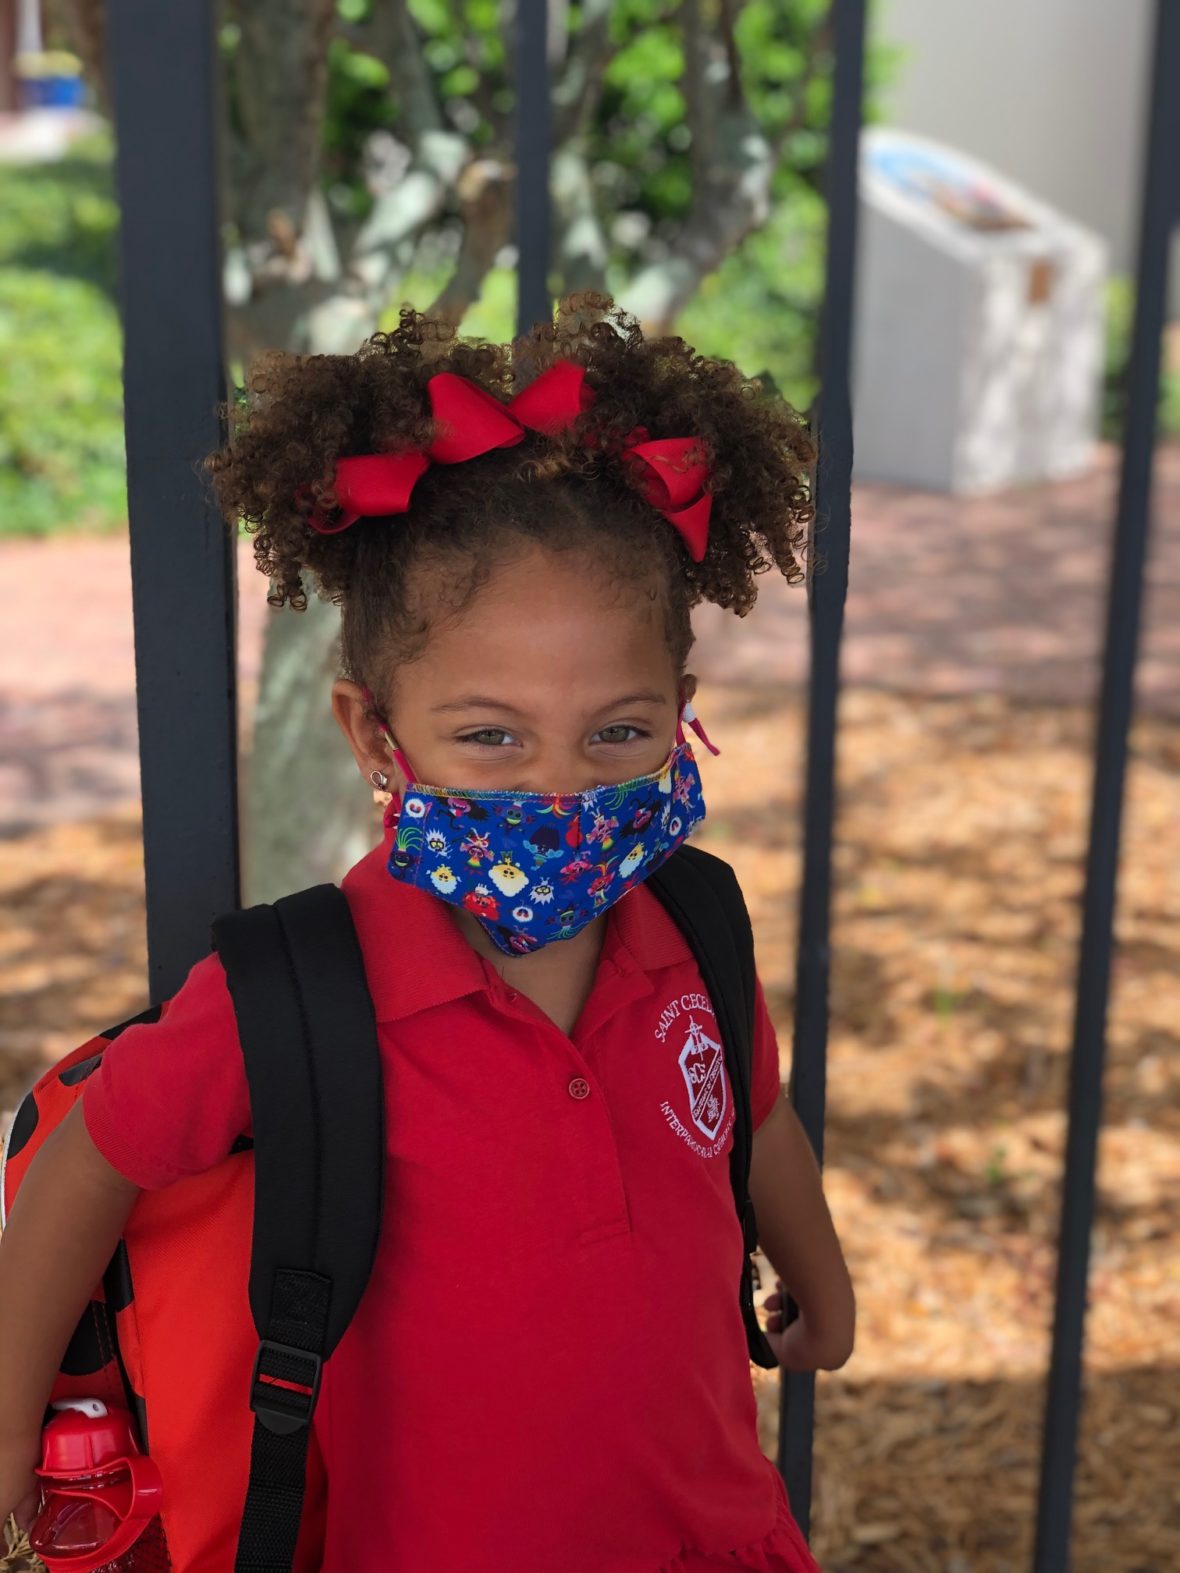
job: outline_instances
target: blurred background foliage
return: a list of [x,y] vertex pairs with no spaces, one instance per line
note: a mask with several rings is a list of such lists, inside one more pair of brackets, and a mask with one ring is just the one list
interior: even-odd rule
[[122,527],[126,521],[120,327],[115,301],[118,210],[113,191],[111,138],[106,135],[74,144],[68,157],[53,163],[0,166],[0,462],[0,533],[45,534],[61,529],[106,530]]
[[[0,532],[40,534],[62,529],[110,530],[125,524],[119,325],[116,304],[118,208],[114,192],[112,138],[106,133],[78,142],[60,162],[0,167]],[[765,132],[789,127],[767,222],[727,257],[677,319],[677,329],[704,353],[733,360],[750,374],[767,369],[789,400],[806,409],[814,394],[813,361],[822,287],[824,208],[821,188],[831,85],[822,49],[828,0],[750,0],[737,21],[744,90]],[[667,254],[691,198],[692,165],[681,85],[684,61],[676,16],[657,0],[618,0],[611,17],[617,50],[607,65],[604,91],[586,134],[598,209],[609,217],[608,287],[618,295],[640,267]],[[361,225],[373,203],[370,175],[374,138],[397,150],[398,112],[385,65],[358,45],[373,0],[337,0],[341,31],[331,42],[321,178],[324,193],[339,223]],[[512,106],[499,0],[411,0],[446,116],[479,150],[493,134],[489,117]],[[404,301],[425,309],[443,288],[458,243],[460,218],[453,213],[424,235],[382,318],[390,326]],[[515,321],[514,258],[506,255],[461,323],[464,334],[510,339]],[[1112,280],[1105,417],[1108,436],[1117,436],[1122,410],[1121,379],[1134,303],[1129,280]],[[872,120],[879,91],[897,61],[879,44],[869,54],[867,112]],[[1168,433],[1180,433],[1180,375],[1165,386],[1161,414]],[[236,31],[228,24],[220,35],[227,70],[233,71]],[[574,4],[567,25],[577,29],[581,11]]]

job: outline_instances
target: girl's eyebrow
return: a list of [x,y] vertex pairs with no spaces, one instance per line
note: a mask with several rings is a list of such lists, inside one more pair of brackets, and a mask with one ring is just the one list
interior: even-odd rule
[[[434,706],[431,713],[442,713],[460,711],[472,708],[494,709],[519,716],[526,713],[506,702],[482,695],[469,695]],[[656,691],[646,690],[619,697],[602,706],[602,710],[610,710],[637,703],[664,705],[668,703],[667,696]]]
[[434,706],[431,713],[437,713],[459,711],[470,708],[487,708],[500,710],[518,715],[522,713],[515,707],[507,703],[489,697],[477,695],[469,695]]
[[669,702],[666,695],[656,691],[649,691],[645,690],[622,696],[613,700],[602,709],[615,709],[637,703],[665,705]]

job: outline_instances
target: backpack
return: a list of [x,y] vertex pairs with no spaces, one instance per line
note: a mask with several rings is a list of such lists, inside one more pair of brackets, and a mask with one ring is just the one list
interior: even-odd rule
[[[382,1191],[383,1101],[375,1018],[347,899],[335,884],[324,884],[215,919],[211,929],[234,1006],[250,1091],[252,1129],[213,1170],[140,1195],[111,1263],[64,1355],[52,1398],[94,1396],[129,1408],[165,1482],[161,1516],[119,1564],[121,1573],[313,1573],[322,1559],[325,1477],[311,1423],[324,1362],[340,1340],[367,1283],[378,1239]],[[764,1369],[778,1364],[754,1312],[756,1225],[748,1188],[752,1141],[750,1106],[755,990],[753,935],[741,891],[729,865],[697,848],[683,846],[646,880],[690,943],[716,1014],[735,1106],[730,1175],[745,1248],[735,1269],[750,1358]],[[66,1115],[109,1044],[128,1026],[160,1020],[167,1000],[88,1040],[43,1075],[20,1105],[9,1132],[0,1175],[0,1216],[9,1208],[37,1147]],[[296,1043],[306,1075],[292,1074]]]

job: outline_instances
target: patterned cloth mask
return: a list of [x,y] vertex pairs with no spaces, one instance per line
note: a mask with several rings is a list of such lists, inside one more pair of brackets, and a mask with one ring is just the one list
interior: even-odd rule
[[705,818],[700,776],[693,752],[682,731],[686,719],[715,753],[687,704],[677,731],[677,743],[660,771],[575,794],[553,794],[506,790],[462,790],[418,783],[399,749],[393,749],[408,783],[399,806],[395,796],[385,816],[385,827],[395,832],[387,867],[391,876],[471,912],[499,950],[509,955],[527,954],[554,940],[570,939],[662,864]]

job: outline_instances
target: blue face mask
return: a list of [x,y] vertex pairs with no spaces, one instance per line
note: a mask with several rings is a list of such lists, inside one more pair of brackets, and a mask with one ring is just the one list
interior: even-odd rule
[[420,784],[395,745],[395,754],[408,782],[399,807],[392,803],[385,821],[395,834],[387,867],[393,877],[471,912],[499,950],[509,955],[527,954],[554,940],[570,939],[662,864],[705,818],[700,778],[693,752],[682,731],[686,719],[712,750],[690,707],[685,705],[672,752],[660,770],[616,785],[604,785],[576,794],[531,793],[511,790],[469,791]]

